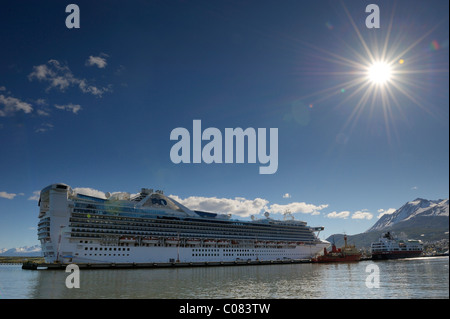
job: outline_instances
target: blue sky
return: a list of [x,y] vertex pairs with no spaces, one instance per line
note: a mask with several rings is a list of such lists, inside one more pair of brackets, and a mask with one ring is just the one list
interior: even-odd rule
[[[63,182],[74,188],[88,188],[105,192],[125,191],[135,194],[142,187],[162,189],[196,208],[227,209],[242,219],[269,210],[273,218],[282,218],[281,212],[289,208],[297,219],[306,220],[310,226],[326,226],[321,238],[337,233],[355,234],[365,231],[375,223],[380,213],[390,211],[417,197],[430,199],[447,198],[449,184],[448,1],[397,1],[395,7],[392,1],[321,1],[75,1],[80,9],[80,29],[66,29],[66,6],[72,2],[50,1],[28,2],[4,1],[0,13],[0,187],[0,249],[37,244],[38,207],[35,192],[52,183]],[[201,119],[203,128],[278,128],[278,171],[270,175],[259,174],[259,164],[173,164],[169,156],[174,142],[169,139],[172,129],[183,127],[192,132],[193,119]],[[384,50],[394,73],[387,84],[375,86],[366,79],[369,62],[381,58]],[[381,29],[367,29],[365,6],[374,2],[380,7]]]

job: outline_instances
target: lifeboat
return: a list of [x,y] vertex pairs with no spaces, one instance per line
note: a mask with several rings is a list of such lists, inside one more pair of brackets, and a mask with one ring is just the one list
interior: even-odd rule
[[142,243],[147,244],[157,244],[159,242],[159,238],[157,237],[143,237],[142,239]]
[[119,242],[122,243],[134,243],[136,242],[136,238],[134,237],[130,237],[122,236],[121,238],[120,236]]
[[175,245],[177,245],[179,243],[179,239],[177,238],[167,238],[165,241],[166,244]]
[[296,247],[297,245],[297,243],[295,242],[289,242],[288,245],[290,247]]
[[278,246],[277,245],[277,243],[275,242],[267,242],[267,246],[272,247]]
[[201,241],[200,239],[192,238],[186,240],[186,244],[192,245],[196,245],[200,243]]
[[260,247],[264,246],[266,243],[263,241],[256,241],[255,244],[255,246]]

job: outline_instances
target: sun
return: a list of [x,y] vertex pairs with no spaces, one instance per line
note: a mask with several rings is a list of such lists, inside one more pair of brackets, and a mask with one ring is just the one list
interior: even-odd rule
[[[372,129],[374,133],[380,126],[385,128],[387,138],[390,143],[393,137],[398,138],[395,122],[401,115],[405,120],[409,108],[414,105],[435,117],[434,106],[431,101],[422,98],[422,92],[436,81],[431,81],[431,76],[435,77],[441,74],[448,74],[448,68],[447,64],[438,65],[430,62],[431,56],[428,51],[423,50],[424,44],[441,25],[437,24],[417,36],[403,32],[402,25],[394,28],[395,4],[392,10],[387,27],[382,32],[374,33],[364,29],[360,30],[346,6],[342,3],[343,8],[357,36],[350,34],[351,39],[336,37],[341,42],[336,42],[332,49],[323,48],[310,43],[299,40],[300,44],[313,50],[309,55],[316,60],[311,63],[306,63],[302,75],[312,75],[325,76],[326,83],[334,83],[316,91],[310,92],[296,100],[304,100],[306,105],[316,109],[320,104],[331,101],[334,108],[343,110],[348,116],[341,130],[348,136],[356,128],[356,124],[363,115],[370,116],[370,121],[377,124]],[[312,78],[307,76],[308,83],[313,83]],[[317,71],[310,66],[317,65]]]
[[367,74],[369,80],[373,83],[379,85],[383,85],[387,83],[391,80],[392,73],[392,69],[390,65],[388,63],[384,62],[374,62],[373,64],[368,67]]

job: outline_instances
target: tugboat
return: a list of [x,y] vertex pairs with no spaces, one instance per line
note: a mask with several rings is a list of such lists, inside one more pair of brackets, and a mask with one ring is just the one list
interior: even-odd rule
[[312,258],[312,262],[322,262],[320,263],[329,262],[352,262],[360,260],[362,254],[356,249],[355,245],[347,245],[347,237],[348,236],[344,235],[344,239],[345,243],[344,247],[339,248],[337,249],[333,241],[332,249],[329,253],[325,247],[323,255],[317,256]]

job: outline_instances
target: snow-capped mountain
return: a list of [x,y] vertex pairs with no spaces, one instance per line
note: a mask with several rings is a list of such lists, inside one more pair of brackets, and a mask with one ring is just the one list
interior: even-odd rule
[[[390,231],[400,238],[405,239],[418,239],[424,242],[433,242],[443,240],[448,240],[449,236],[449,199],[441,200],[429,200],[418,198],[408,202],[391,214],[385,214],[369,229],[363,233],[347,236],[348,243],[354,244],[358,247],[369,249],[372,242],[376,241],[385,231]],[[333,242],[339,247],[344,244],[343,234],[333,234],[327,238],[328,241]]]
[[393,226],[403,222],[410,221],[410,224],[416,220],[422,220],[422,217],[428,217],[429,221],[435,217],[449,217],[449,199],[441,200],[429,200],[418,198],[407,203],[393,213],[384,215],[368,230],[365,232],[377,231],[393,227]]
[[36,256],[41,256],[41,246],[39,245],[36,245],[32,246],[27,246],[16,248],[12,248],[8,249],[6,248],[0,249],[0,256],[25,256],[29,257]]

